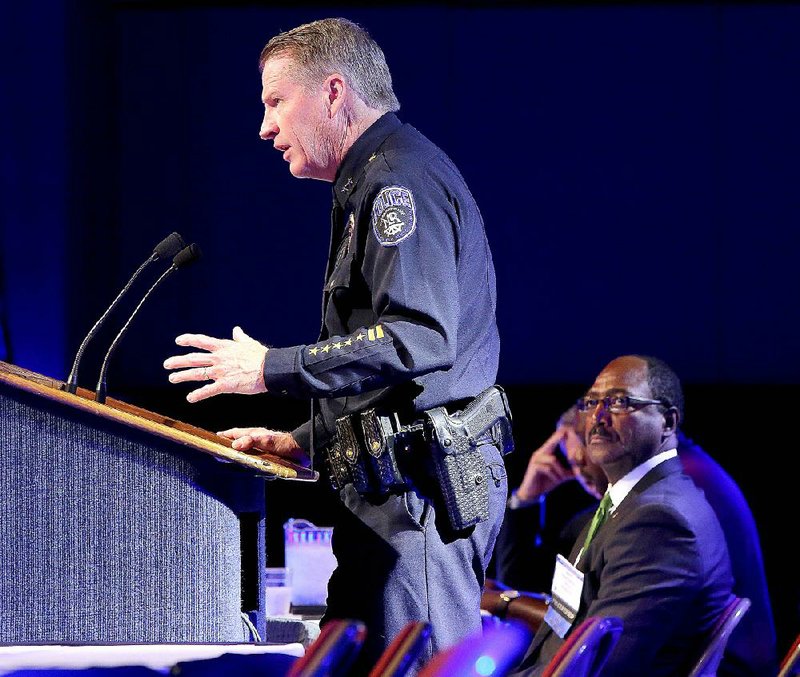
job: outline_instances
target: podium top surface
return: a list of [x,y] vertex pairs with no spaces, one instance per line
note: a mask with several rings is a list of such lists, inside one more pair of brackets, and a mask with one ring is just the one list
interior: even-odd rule
[[269,454],[250,454],[232,449],[231,441],[214,433],[126,403],[112,398],[107,398],[105,403],[101,404],[95,401],[95,393],[80,387],[75,395],[63,390],[64,382],[0,361],[0,382],[10,386],[74,408],[180,444],[223,461],[246,468],[266,478],[308,481],[315,481],[320,477],[317,472]]

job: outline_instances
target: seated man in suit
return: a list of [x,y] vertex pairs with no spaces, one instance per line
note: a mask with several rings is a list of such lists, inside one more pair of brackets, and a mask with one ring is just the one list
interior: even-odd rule
[[[509,509],[495,549],[497,579],[505,586],[532,591],[550,590],[556,553],[567,555],[580,532],[590,520],[608,484],[602,469],[590,460],[576,430],[577,410],[573,407],[559,418],[556,430],[544,444],[532,454],[522,481],[509,500]],[[729,551],[734,579],[733,594],[751,599],[751,606],[729,639],[723,660],[717,672],[718,677],[760,677],[776,673],[776,635],[757,526],[747,501],[733,478],[707,453],[679,430],[677,450],[684,471],[703,492],[720,522]],[[594,499],[590,505],[566,490],[570,479],[577,479],[586,499]],[[545,510],[544,497],[556,500],[558,510]],[[559,459],[559,446],[569,462],[569,468]],[[563,487],[561,491],[549,495],[557,487]]]
[[684,403],[679,379],[664,362],[651,357],[624,356],[606,365],[585,397],[579,401],[581,429],[589,460],[602,468],[610,483],[595,519],[583,531],[573,547],[568,560],[560,557],[553,580],[554,602],[515,675],[539,675],[556,652],[569,631],[590,615],[621,617],[624,630],[605,667],[609,675],[673,675],[685,672],[701,643],[731,598],[732,574],[723,532],[709,503],[684,472],[677,454],[677,431]]
[[601,468],[589,461],[576,427],[578,420],[577,406],[573,406],[561,415],[553,433],[531,456],[520,484],[510,495],[504,521],[495,546],[494,563],[494,575],[501,584],[519,590],[539,592],[548,590],[552,580],[556,554],[567,555],[580,532],[590,519],[606,489],[608,482]]

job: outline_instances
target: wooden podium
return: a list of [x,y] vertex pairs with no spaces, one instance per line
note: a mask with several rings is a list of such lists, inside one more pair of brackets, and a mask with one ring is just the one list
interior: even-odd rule
[[264,479],[316,480],[317,473],[274,457],[250,455],[231,449],[228,439],[109,398],[104,405],[94,402],[94,393],[80,389],[76,395],[61,390],[61,382],[0,362],[0,644],[69,644],[239,642],[252,640],[251,624],[264,633]]

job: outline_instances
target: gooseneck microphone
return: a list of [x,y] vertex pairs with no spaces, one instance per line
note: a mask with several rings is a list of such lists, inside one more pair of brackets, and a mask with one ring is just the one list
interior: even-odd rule
[[163,258],[174,256],[186,246],[182,238],[177,232],[173,232],[165,238],[156,246],[148,259],[142,263],[116,297],[108,308],[96,322],[82,342],[75,357],[67,382],[62,388],[73,394],[76,392],[78,384],[78,373],[79,365],[89,341],[94,337],[108,316],[144,269],[150,264]]
[[172,264],[152,285],[135,308],[127,321],[118,333],[109,348],[103,361],[95,391],[97,403],[105,403],[107,393],[106,380],[106,375],[110,358],[133,320],[146,300],[165,278],[175,271],[191,264],[201,257],[201,251],[197,244],[192,244],[183,248],[174,258]]

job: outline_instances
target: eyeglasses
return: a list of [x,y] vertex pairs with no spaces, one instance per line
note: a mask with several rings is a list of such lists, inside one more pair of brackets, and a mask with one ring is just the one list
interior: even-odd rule
[[577,400],[576,405],[580,412],[594,411],[600,403],[605,409],[614,414],[624,414],[632,411],[639,407],[655,404],[665,406],[670,406],[666,400],[660,399],[651,399],[643,398],[627,395],[614,395],[601,398],[591,397],[582,397]]

